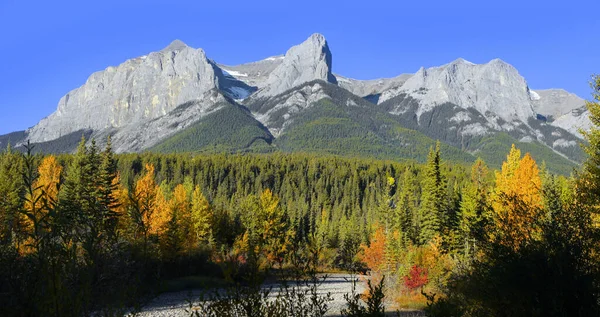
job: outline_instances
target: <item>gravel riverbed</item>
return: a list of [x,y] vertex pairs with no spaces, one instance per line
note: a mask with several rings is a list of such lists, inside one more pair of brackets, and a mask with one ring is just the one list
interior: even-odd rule
[[[202,290],[187,291],[167,293],[163,293],[144,306],[139,316],[148,317],[186,317],[190,315],[185,311],[189,306],[189,301],[198,302]],[[329,315],[334,316],[339,315],[341,310],[345,305],[344,294],[351,294],[352,286],[352,275],[348,274],[329,274],[323,283],[319,286],[318,291],[321,296],[330,293],[333,299],[329,304]],[[359,278],[359,282],[357,282],[357,292],[362,293],[365,289],[364,276],[354,276],[354,278]],[[273,287],[273,296],[277,294],[277,284],[265,285],[266,288]]]

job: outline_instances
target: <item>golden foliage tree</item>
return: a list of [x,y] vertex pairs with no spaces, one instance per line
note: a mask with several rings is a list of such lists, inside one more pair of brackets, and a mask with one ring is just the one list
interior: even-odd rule
[[385,228],[382,226],[378,226],[371,237],[369,245],[361,245],[362,253],[361,259],[367,266],[369,268],[374,271],[379,271],[384,268],[386,260],[386,240]]
[[145,164],[145,174],[137,181],[133,192],[130,196],[129,212],[130,218],[133,224],[135,235],[143,237],[146,244],[148,236],[151,231],[151,220],[156,209],[157,191],[157,186],[154,177],[154,165],[150,164]]
[[57,161],[55,156],[50,155],[43,158],[38,168],[39,177],[36,182],[36,186],[42,191],[43,200],[44,199],[49,203],[53,203],[57,200],[58,194],[58,186],[60,182],[61,173],[63,168]]
[[192,194],[191,213],[191,221],[193,228],[193,232],[198,243],[204,243],[208,241],[210,237],[213,219],[213,214],[210,205],[208,201],[203,194],[199,186],[196,186]]
[[541,239],[541,230],[539,225],[543,218],[543,202],[541,192],[541,180],[539,168],[531,156],[527,153],[521,160],[521,152],[513,145],[507,159],[503,164],[501,172],[496,172],[496,185],[492,204],[494,212],[495,228],[491,237],[517,250],[521,244]]
[[171,206],[169,201],[167,200],[165,190],[158,186],[155,189],[156,195],[154,209],[151,213],[148,220],[149,228],[149,233],[155,235],[162,236],[167,229],[167,224],[171,219],[173,215],[173,210]]
[[261,244],[268,260],[272,262],[277,262],[282,263],[284,255],[288,252],[293,232],[287,230],[287,224],[284,218],[284,213],[279,204],[279,199],[274,195],[270,189],[266,189],[261,194],[259,198],[260,208],[259,215],[259,219],[261,226]]
[[26,193],[28,199],[25,199],[24,227],[28,238],[20,249],[21,253],[26,254],[33,252],[37,243],[36,239],[42,234],[41,230],[44,230],[44,224],[48,215],[48,207],[53,206],[56,202],[62,169],[62,167],[58,162],[54,156],[50,155],[43,158],[38,167],[38,173],[37,177],[33,183],[33,191]]

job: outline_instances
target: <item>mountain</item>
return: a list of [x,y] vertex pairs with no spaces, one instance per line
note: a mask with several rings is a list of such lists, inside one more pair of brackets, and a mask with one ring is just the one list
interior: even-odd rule
[[82,86],[69,92],[60,100],[56,111],[28,130],[0,136],[0,147],[9,143],[20,145],[29,140],[36,144],[38,150],[50,152],[71,152],[81,137],[104,140],[110,135],[116,152],[136,152],[148,150],[164,152],[193,151],[287,151],[300,151],[397,159],[424,160],[430,146],[440,139],[446,154],[458,161],[473,161],[477,155],[498,167],[511,144],[515,143],[539,160],[545,160],[551,169],[566,173],[585,157],[577,144],[582,140],[578,128],[589,128],[590,121],[582,99],[563,90],[531,90],[526,81],[513,66],[499,59],[477,65],[461,58],[440,67],[422,68],[413,74],[402,74],[393,78],[358,80],[333,73],[333,55],[323,35],[314,33],[303,42],[291,48],[283,55],[276,55],[259,61],[238,65],[220,64],[208,58],[202,49],[193,49],[177,39],[163,49],[92,74]]
[[307,40],[300,44],[289,49],[280,63],[267,77],[264,86],[252,97],[255,99],[263,99],[272,97],[280,94],[292,88],[312,80],[320,79],[332,83],[336,83],[336,79],[332,72],[332,56],[327,43],[323,35],[319,34],[313,34]]
[[555,119],[585,105],[585,100],[572,93],[570,93],[562,89],[547,89],[545,90],[541,90],[531,91],[532,95],[532,104],[536,113],[541,114],[549,118],[551,117]]
[[341,76],[342,75],[335,75],[339,86],[353,93],[354,94],[362,97],[373,103],[377,103],[382,92],[402,86],[413,74],[402,74],[393,78],[385,78],[370,80],[358,80]]
[[542,91],[541,95],[530,89],[525,80],[514,67],[499,59],[495,59],[485,64],[475,64],[462,59],[458,59],[448,64],[427,69],[422,68],[405,82],[402,86],[384,91],[378,101],[378,105],[399,116],[405,126],[418,130],[431,137],[440,139],[473,153],[479,151],[486,144],[480,144],[482,140],[491,141],[490,136],[507,135],[514,140],[510,142],[536,143],[546,146],[555,153],[575,162],[580,161],[584,156],[578,144],[581,140],[570,131],[566,125],[553,124],[546,119],[556,113],[566,112],[570,113],[574,103],[570,96],[551,98],[552,94]]

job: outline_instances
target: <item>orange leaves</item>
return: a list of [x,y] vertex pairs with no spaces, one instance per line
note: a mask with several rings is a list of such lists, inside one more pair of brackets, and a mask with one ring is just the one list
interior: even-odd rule
[[371,242],[369,246],[361,245],[362,252],[361,261],[365,263],[369,269],[376,271],[382,270],[385,264],[386,258],[385,252],[386,250],[386,237],[384,229],[382,226],[378,226],[371,238]]
[[58,195],[58,187],[62,170],[62,166],[58,162],[54,156],[50,155],[43,158],[38,168],[38,177],[33,184],[33,191],[27,194],[27,198],[24,205],[25,212],[22,216],[23,224],[23,229],[28,237],[24,243],[18,247],[21,254],[28,254],[34,251],[38,242],[37,240],[44,230],[50,230],[46,226],[48,211],[47,206],[55,203]]
[[495,221],[497,232],[493,233],[493,238],[504,244],[509,245],[516,249],[520,244],[540,238],[540,230],[536,225],[543,218],[542,211],[541,180],[539,170],[535,162],[528,153],[521,159],[521,152],[513,146],[500,172],[496,172],[496,187],[494,195],[493,208],[495,212]]
[[156,187],[155,205],[152,211],[149,215],[148,219],[149,229],[149,233],[158,235],[162,235],[167,229],[167,224],[170,220],[172,215],[172,210],[170,207],[169,201],[167,200],[163,191],[160,187]]
[[210,235],[213,219],[213,214],[211,209],[209,203],[203,194],[199,186],[196,186],[192,194],[191,215],[191,220],[196,238],[197,242],[203,242],[207,241]]
[[41,162],[38,168],[39,176],[36,182],[36,187],[38,187],[43,191],[45,198],[49,201],[56,201],[58,194],[58,187],[62,170],[63,169],[54,156],[50,155],[45,157]]

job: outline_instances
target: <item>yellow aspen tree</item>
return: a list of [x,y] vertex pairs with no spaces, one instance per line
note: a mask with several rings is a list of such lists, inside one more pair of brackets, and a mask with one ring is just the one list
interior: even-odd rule
[[521,159],[521,152],[513,146],[500,172],[496,172],[496,186],[493,199],[493,205],[496,230],[492,232],[492,238],[516,250],[521,245],[541,238],[540,221],[543,221],[541,186],[541,180],[539,168],[531,156],[527,154]]
[[34,248],[28,247],[35,244],[34,240],[34,236],[39,236],[41,232],[35,232],[34,223],[38,223],[38,231],[47,226],[43,225],[46,221],[44,218],[48,217],[48,211],[46,204],[51,206],[56,202],[58,194],[58,187],[62,170],[62,166],[58,162],[54,156],[50,155],[43,158],[38,167],[38,176],[33,184],[33,197],[28,196],[25,203],[25,208],[26,212],[23,219],[24,228],[28,237],[20,249],[22,254],[28,254],[34,251]]
[[129,190],[120,184],[121,177],[119,172],[116,177],[112,180],[114,190],[112,192],[111,197],[117,202],[117,206],[114,211],[117,213],[118,224],[117,222],[117,230],[121,231],[125,231],[129,225],[128,217],[126,217],[127,211],[130,207]]
[[261,194],[259,198],[260,206],[260,214],[259,218],[262,223],[262,246],[267,259],[271,262],[276,262],[281,266],[283,261],[283,257],[289,250],[294,234],[293,230],[287,230],[287,224],[285,221],[283,211],[279,205],[279,199],[274,195],[270,189],[266,189]]
[[191,221],[193,228],[193,230],[197,243],[203,243],[207,242],[210,237],[213,219],[213,214],[209,203],[203,194],[199,186],[196,186],[192,194],[191,217]]
[[188,189],[182,184],[178,184],[174,189],[171,206],[175,219],[181,240],[183,251],[189,252],[195,248],[195,236],[193,230],[191,212],[191,204],[188,198]]
[[130,209],[130,219],[134,227],[134,233],[143,235],[144,243],[147,243],[148,234],[151,232],[151,220],[156,209],[157,189],[158,188],[154,179],[154,167],[151,163],[144,166],[146,171],[141,178],[137,180],[131,200]]
[[165,197],[167,193],[163,192],[163,189],[158,186],[155,187],[156,195],[154,209],[149,218],[148,217],[149,229],[149,233],[161,237],[164,233],[166,231],[168,222],[172,219],[172,208],[169,202]]
[[49,155],[44,158],[39,165],[38,170],[39,175],[36,181],[36,185],[42,192],[43,199],[47,201],[48,203],[52,203],[56,201],[58,196],[58,185],[60,182],[60,178],[62,171],[62,167],[53,155]]

